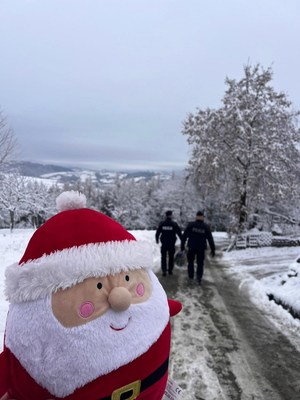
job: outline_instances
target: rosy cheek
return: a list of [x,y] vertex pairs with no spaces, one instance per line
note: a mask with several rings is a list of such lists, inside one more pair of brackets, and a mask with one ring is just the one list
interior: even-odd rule
[[141,283],[139,283],[136,288],[136,292],[138,296],[143,296],[145,292],[145,289],[143,284]]
[[91,302],[87,301],[87,302],[82,303],[79,308],[79,313],[82,318],[89,318],[93,313],[95,309],[94,304]]

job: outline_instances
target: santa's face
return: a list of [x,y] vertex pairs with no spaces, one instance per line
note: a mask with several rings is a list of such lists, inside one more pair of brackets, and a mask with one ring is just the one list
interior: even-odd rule
[[65,397],[76,389],[101,376],[129,363],[147,351],[151,345],[157,341],[169,321],[169,309],[166,294],[152,271],[137,270],[102,279],[90,278],[72,288],[61,291],[45,299],[11,305],[7,320],[6,345],[35,380],[57,397]]
[[107,312],[110,308],[118,312],[125,311],[132,304],[139,304],[145,301],[150,297],[152,288],[151,282],[148,273],[142,269],[133,271],[125,272],[112,276],[97,278],[89,278],[73,287],[65,290],[61,290],[52,295],[52,307],[54,315],[63,326],[68,327],[72,327],[82,325],[95,319]]

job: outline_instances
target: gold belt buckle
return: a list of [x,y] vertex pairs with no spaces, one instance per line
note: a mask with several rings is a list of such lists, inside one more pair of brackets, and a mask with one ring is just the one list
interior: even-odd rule
[[141,384],[141,380],[137,380],[129,384],[117,389],[113,392],[111,396],[111,400],[119,400],[121,399],[121,395],[127,393],[127,391],[129,396],[130,394],[130,397],[123,397],[124,399],[129,400],[134,400],[140,393]]

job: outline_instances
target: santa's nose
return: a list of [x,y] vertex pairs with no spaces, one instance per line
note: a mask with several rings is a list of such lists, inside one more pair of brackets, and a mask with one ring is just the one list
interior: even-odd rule
[[131,303],[131,295],[129,291],[126,288],[122,287],[114,287],[111,291],[108,298],[108,301],[111,307],[114,311],[124,311],[128,309]]

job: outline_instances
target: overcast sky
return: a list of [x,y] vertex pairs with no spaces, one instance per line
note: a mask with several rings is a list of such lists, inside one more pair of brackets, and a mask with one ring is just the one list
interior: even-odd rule
[[286,92],[296,108],[300,110],[300,57],[299,53],[300,29],[300,0],[71,0],[0,0],[0,105],[14,131],[19,143],[19,159],[99,169],[171,169],[184,168],[189,158],[189,149],[182,132],[182,123],[189,112],[194,112],[197,108],[218,107],[225,92],[225,77],[241,79],[244,65],[260,63],[265,67],[272,67],[274,72],[273,86],[276,90]]

